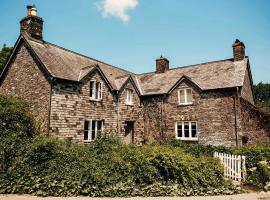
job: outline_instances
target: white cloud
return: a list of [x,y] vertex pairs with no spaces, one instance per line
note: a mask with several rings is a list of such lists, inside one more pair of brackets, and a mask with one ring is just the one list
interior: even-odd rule
[[137,6],[139,2],[138,1],[140,0],[100,0],[102,1],[96,4],[104,17],[112,16],[120,18],[122,21],[127,22],[129,21],[130,17],[127,13],[128,10],[133,9]]

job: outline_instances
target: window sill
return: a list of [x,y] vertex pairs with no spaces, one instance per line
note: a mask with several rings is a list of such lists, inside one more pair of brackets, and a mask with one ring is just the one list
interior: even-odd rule
[[186,138],[176,137],[176,139],[184,141],[198,141],[198,138]]
[[103,99],[95,99],[89,98],[90,101],[99,102],[103,101],[101,100]]
[[191,103],[179,103],[178,106],[189,106],[194,105],[192,101]]
[[95,141],[93,140],[84,140],[83,143],[85,144],[89,144]]
[[134,104],[125,103],[126,106],[134,106]]

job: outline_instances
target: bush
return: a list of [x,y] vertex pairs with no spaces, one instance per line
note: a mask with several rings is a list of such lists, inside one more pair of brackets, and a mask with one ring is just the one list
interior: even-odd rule
[[170,138],[167,140],[160,141],[160,144],[165,145],[173,146],[174,147],[178,147],[182,149],[187,153],[189,153],[196,157],[207,156],[213,157],[214,152],[231,153],[232,153],[232,150],[229,148],[221,146],[202,145],[201,144],[193,143],[189,143],[178,140],[174,138]]
[[34,121],[33,117],[29,111],[29,105],[25,101],[20,98],[13,97],[0,95],[0,155],[0,172],[6,171],[7,168],[12,165],[12,163],[17,155],[18,151],[24,144],[29,139],[33,138],[37,133],[34,125]]
[[233,151],[236,154],[246,155],[247,179],[245,183],[246,185],[250,185],[258,188],[259,189],[264,189],[266,185],[270,182],[270,143],[262,143],[264,144],[260,144],[243,146],[240,148],[234,148]]
[[95,143],[87,145],[74,144],[69,142],[49,137],[43,137],[39,136],[31,140],[27,140],[20,150],[21,153],[16,154],[15,160],[5,173],[0,173],[0,193],[25,193],[44,196],[73,196],[77,195],[100,196],[152,196],[193,195],[231,193],[235,192],[234,188],[223,179],[222,167],[217,159],[204,157],[196,158],[179,148],[161,145],[147,145],[140,147],[129,145],[121,145],[118,139],[99,138]]
[[21,98],[8,96],[0,95],[0,127],[1,133],[0,137],[2,138],[8,136],[6,135],[15,134],[18,138],[31,137],[36,133],[33,117],[29,111],[30,107],[28,103],[22,99]]

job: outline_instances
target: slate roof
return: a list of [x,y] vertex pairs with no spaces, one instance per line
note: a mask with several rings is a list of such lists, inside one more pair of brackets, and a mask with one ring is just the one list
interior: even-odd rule
[[53,77],[63,79],[74,81],[80,81],[83,77],[85,75],[93,69],[97,64],[102,71],[113,88],[113,89],[117,89],[115,81],[116,77],[131,74],[125,70],[113,66],[100,61],[77,53],[58,46],[45,41],[41,42],[29,39],[30,38],[25,38],[28,43],[41,61]]
[[171,69],[164,73],[154,73],[156,72],[142,74],[138,75],[139,82],[142,89],[143,95],[160,94],[167,93],[182,76],[186,76],[194,83],[203,90],[217,89],[224,88],[228,88],[240,86],[243,86],[245,74],[247,66],[248,58],[246,58],[242,61],[235,62],[231,59],[211,62],[196,65],[181,67]]
[[178,82],[181,77],[187,77],[202,90],[206,90],[226,88],[230,88],[239,86],[243,86],[244,79],[248,64],[248,60],[247,56],[244,60],[235,62],[231,59],[223,60],[188,66],[173,68],[164,73],[157,73],[153,72],[141,74],[135,74],[92,58],[88,57],[55,45],[44,41],[41,42],[25,38],[28,43],[41,61],[53,77],[63,79],[74,81],[79,81],[96,67],[98,66],[114,90],[119,90],[129,77],[131,76],[138,89],[142,95],[164,94],[169,92],[172,87]]

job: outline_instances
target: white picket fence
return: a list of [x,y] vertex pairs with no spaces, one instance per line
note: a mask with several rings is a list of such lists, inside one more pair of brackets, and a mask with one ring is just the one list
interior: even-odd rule
[[237,181],[244,181],[245,179],[246,173],[245,160],[245,156],[235,155],[228,154],[216,152],[214,152],[214,157],[215,157],[219,158],[224,166],[224,174],[225,178],[228,178]]

